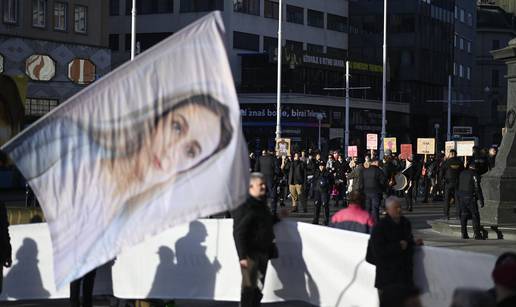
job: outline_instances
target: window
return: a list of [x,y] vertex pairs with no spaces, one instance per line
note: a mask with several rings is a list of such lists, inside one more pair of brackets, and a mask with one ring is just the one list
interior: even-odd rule
[[87,33],[87,7],[83,6],[75,6],[74,11],[74,31],[78,33]]
[[18,0],[6,0],[1,2],[3,2],[3,19],[4,23],[10,23],[14,24],[17,23],[18,11]]
[[260,0],[233,0],[234,11],[237,12],[260,16]]
[[234,49],[238,49],[254,51],[259,51],[259,35],[252,34],[234,31],[233,34],[233,47]]
[[463,9],[460,9],[460,22],[464,23],[465,21],[465,13]]
[[[138,54],[150,48],[168,37],[174,33],[170,32],[155,32],[153,33],[136,33],[135,44],[135,50]],[[130,52],[131,46],[131,34],[127,33],[124,38],[125,42],[125,50]]]
[[493,40],[492,43],[492,50],[496,50],[500,48],[500,41],[498,40]]
[[457,76],[457,66],[455,62],[453,64],[453,75],[456,76]]
[[[141,15],[154,14],[160,14],[173,13],[173,0],[136,0],[136,8],[137,14]],[[131,15],[132,7],[132,0],[126,0],[126,15]]]
[[454,11],[454,15],[455,19],[458,19],[458,8],[459,7],[455,6]]
[[461,63],[459,66],[459,77],[462,78],[464,77],[464,71],[463,66]]
[[467,52],[470,53],[471,53],[471,41],[467,41]]
[[275,38],[264,36],[263,39],[263,52],[265,52],[271,54],[275,53],[276,50],[278,46],[278,42],[277,38]]
[[277,1],[276,2],[272,0],[264,0],[264,17],[268,18],[279,19],[279,5]]
[[[224,11],[224,5],[223,0],[180,0],[180,12],[200,12],[218,10]],[[144,0],[147,1],[149,0]]]
[[391,15],[390,18],[390,26],[389,26],[392,32],[397,33],[411,33],[415,31],[415,19],[413,15],[407,15],[403,14],[405,15]]
[[492,87],[495,88],[499,87],[499,74],[498,70],[494,69],[493,71],[492,69]]
[[113,51],[119,51],[119,35],[117,34],[109,34],[109,48]]
[[294,51],[296,53],[301,54],[303,51],[303,43],[301,42],[289,40],[286,40],[285,45],[285,49]]
[[471,80],[471,67],[468,66],[466,72],[466,78],[469,80]]
[[33,0],[32,3],[32,25],[35,27],[45,28],[46,12],[46,0]]
[[120,12],[120,0],[109,0],[109,15],[112,16],[119,16]]
[[294,6],[290,5],[286,5],[286,16],[287,22],[300,24],[304,24],[304,9],[301,7]]
[[320,53],[320,54],[324,53],[324,47],[320,45],[312,44],[307,44],[307,49],[308,53]]
[[328,56],[340,59],[343,59],[347,57],[347,50],[345,49],[331,47],[327,47],[327,52],[326,52]]
[[320,28],[324,28],[324,13],[319,11],[313,10],[308,9],[307,14],[307,22],[309,26],[317,27]]
[[66,31],[67,29],[66,25],[67,23],[67,3],[59,2],[55,2],[54,5],[54,29],[57,30]]
[[31,98],[27,97],[25,103],[25,114],[31,116],[40,116],[44,115],[49,112],[53,109],[58,106],[58,100],[56,99],[42,98]]
[[454,38],[454,47],[456,48],[457,47],[457,43],[458,37],[455,33]]
[[459,43],[460,50],[464,50],[464,40],[461,36],[460,41],[460,45]]
[[469,26],[473,26],[473,17],[471,13],[468,13],[467,16],[467,23]]
[[342,32],[347,32],[347,18],[345,17],[340,16],[331,14],[327,14],[327,29]]

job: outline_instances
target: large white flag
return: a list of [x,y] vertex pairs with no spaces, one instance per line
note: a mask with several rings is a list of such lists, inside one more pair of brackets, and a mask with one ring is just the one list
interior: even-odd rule
[[213,13],[203,18],[124,65],[79,93],[5,145],[3,149],[15,162],[37,195],[49,225],[53,245],[55,281],[60,287],[115,257],[120,251],[172,226],[236,207],[246,198],[248,165],[247,152],[242,132],[237,98],[225,48],[223,24],[219,13]]

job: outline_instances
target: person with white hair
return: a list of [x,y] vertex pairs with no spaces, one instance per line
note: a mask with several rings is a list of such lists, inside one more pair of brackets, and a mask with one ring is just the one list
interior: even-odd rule
[[414,240],[410,221],[402,215],[401,201],[398,197],[390,196],[385,201],[387,216],[379,220],[377,224],[374,228],[371,235],[372,250],[376,271],[375,287],[381,292],[387,286],[395,284],[410,286],[414,286],[413,275],[413,254],[415,245],[422,245],[422,240]]

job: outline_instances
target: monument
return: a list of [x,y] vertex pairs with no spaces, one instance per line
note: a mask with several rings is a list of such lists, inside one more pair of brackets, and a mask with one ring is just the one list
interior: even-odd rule
[[512,39],[506,48],[495,50],[491,52],[495,60],[504,61],[508,68],[507,79],[508,85],[507,112],[503,138],[496,159],[495,167],[489,172],[482,177],[482,185],[485,201],[485,207],[480,210],[481,220],[481,224],[500,230],[503,234],[506,232],[512,232],[516,230],[516,124],[516,39]]

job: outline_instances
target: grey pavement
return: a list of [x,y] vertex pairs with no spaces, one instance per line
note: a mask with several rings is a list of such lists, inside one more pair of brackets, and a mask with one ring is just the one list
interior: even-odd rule
[[[403,212],[411,220],[414,232],[416,238],[422,238],[427,246],[433,246],[460,250],[493,254],[498,255],[506,251],[516,251],[516,241],[490,239],[481,241],[475,240],[463,240],[456,236],[442,235],[432,230],[428,221],[438,219],[442,217],[442,202],[424,204],[419,202],[414,207],[414,212]],[[0,306],[34,307],[38,306],[49,307],[53,307],[70,306],[66,300],[48,300],[44,301],[22,302],[1,302]],[[237,307],[239,303],[230,302],[196,301],[188,300],[178,300],[175,307]],[[289,219],[294,219],[298,221],[310,223],[313,217],[313,202],[308,202],[308,213],[299,212],[290,214]],[[312,305],[301,302],[283,302],[285,303],[263,304],[264,306],[277,307],[307,307]],[[98,299],[94,306],[100,307],[115,306],[111,304],[105,299]],[[332,201],[331,206],[331,215],[339,209],[334,207]],[[126,305],[122,304],[115,307],[132,307],[135,305]]]

